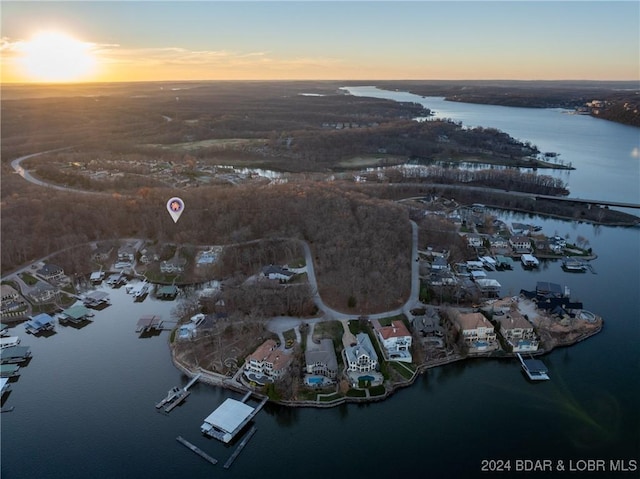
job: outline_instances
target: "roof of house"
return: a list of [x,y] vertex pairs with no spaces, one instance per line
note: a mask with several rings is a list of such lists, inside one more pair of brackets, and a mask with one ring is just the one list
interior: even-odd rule
[[386,340],[391,338],[398,337],[402,337],[411,336],[409,331],[401,320],[394,320],[390,326],[381,327],[377,329],[381,337]]
[[502,328],[506,330],[515,329],[533,329],[532,324],[523,317],[522,314],[517,311],[511,311],[504,316],[498,316],[494,317],[500,324]]
[[269,355],[272,350],[277,347],[276,341],[272,339],[268,339],[257,348],[253,353],[248,356],[247,360],[264,361]]
[[308,365],[312,364],[321,363],[326,365],[329,370],[337,370],[337,360],[332,339],[322,339],[319,345],[312,344],[312,346],[308,345],[305,354],[305,360]]
[[479,327],[491,328],[493,327],[489,321],[480,313],[475,312],[473,313],[459,313],[457,316],[457,321],[460,326],[462,330],[471,330],[481,328]]
[[530,238],[522,235],[515,235],[511,237],[510,240],[513,243],[530,243]]
[[356,336],[357,344],[354,346],[352,346],[345,349],[346,354],[349,360],[355,362],[359,356],[365,355],[372,359],[377,360],[377,355],[374,349],[370,339],[368,335],[364,333],[360,333]]
[[296,273],[293,272],[278,266],[270,265],[269,266],[263,267],[262,271],[263,275],[267,276],[271,274],[278,274],[286,276],[292,276]]
[[40,269],[36,272],[39,274],[47,276],[50,275],[59,274],[63,272],[62,268],[54,264],[50,263],[46,264]]

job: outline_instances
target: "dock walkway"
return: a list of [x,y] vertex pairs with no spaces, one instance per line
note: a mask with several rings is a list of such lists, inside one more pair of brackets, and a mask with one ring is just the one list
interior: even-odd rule
[[249,431],[239,444],[237,448],[229,458],[224,465],[224,469],[228,469],[232,464],[243,449],[251,438],[255,433],[257,429],[255,424]]
[[176,440],[209,462],[214,465],[218,462],[217,460],[206,453],[202,450],[185,439],[181,436],[177,436]]

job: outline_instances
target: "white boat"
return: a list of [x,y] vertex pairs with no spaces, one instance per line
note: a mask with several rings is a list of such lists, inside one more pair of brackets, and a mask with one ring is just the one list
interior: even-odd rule
[[0,349],[2,349],[16,346],[20,344],[20,338],[16,336],[11,336],[13,337],[4,337],[0,338]]
[[530,380],[534,381],[543,380],[549,380],[548,371],[546,367],[542,361],[530,357],[530,359],[523,359],[519,352],[517,355],[521,363],[523,371],[526,373]]
[[537,268],[539,265],[539,260],[534,256],[530,254],[522,254],[521,259],[521,261],[524,267],[531,268]]

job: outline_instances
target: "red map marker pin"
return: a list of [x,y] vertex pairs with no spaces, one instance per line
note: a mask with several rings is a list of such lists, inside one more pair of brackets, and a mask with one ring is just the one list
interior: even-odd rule
[[174,198],[169,199],[167,203],[167,209],[169,213],[174,221],[174,223],[178,223],[177,222],[185,208],[184,202],[181,198],[177,197],[172,197]]

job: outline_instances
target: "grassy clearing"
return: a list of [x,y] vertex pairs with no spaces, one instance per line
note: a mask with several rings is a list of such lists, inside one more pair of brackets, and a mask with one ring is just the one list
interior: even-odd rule
[[223,148],[238,148],[252,146],[261,146],[268,140],[264,139],[253,139],[230,138],[226,139],[212,139],[189,142],[170,144],[146,144],[147,147],[159,148],[165,150],[169,150],[188,151],[214,147]]
[[20,274],[21,279],[28,285],[31,286],[35,285],[38,281],[35,277],[30,274],[25,272],[25,273]]
[[395,370],[405,379],[410,380],[413,375],[414,370],[410,368],[407,368],[408,365],[401,364],[395,361],[391,361],[387,363]]

